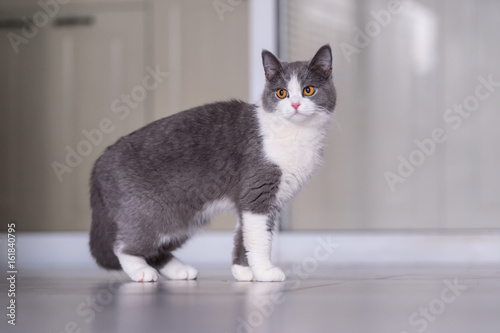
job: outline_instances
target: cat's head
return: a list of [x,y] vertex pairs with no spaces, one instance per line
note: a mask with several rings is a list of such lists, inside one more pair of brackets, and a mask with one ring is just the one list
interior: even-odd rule
[[332,78],[332,53],[329,45],[324,45],[317,52],[311,61],[281,62],[270,52],[265,49],[262,53],[263,65],[266,79],[266,83],[262,97],[262,105],[267,112],[273,113],[293,122],[304,122],[313,118],[328,116],[333,112],[336,102],[336,93]]

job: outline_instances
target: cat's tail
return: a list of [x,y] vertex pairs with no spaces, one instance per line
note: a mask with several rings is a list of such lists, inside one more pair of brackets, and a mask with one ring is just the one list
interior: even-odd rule
[[92,209],[92,221],[90,233],[90,240],[89,242],[91,254],[95,259],[98,265],[107,269],[122,269],[118,259],[114,253],[114,246],[117,230],[117,224],[109,216],[102,197],[100,185],[95,175],[95,171],[92,172],[90,187],[90,201]]

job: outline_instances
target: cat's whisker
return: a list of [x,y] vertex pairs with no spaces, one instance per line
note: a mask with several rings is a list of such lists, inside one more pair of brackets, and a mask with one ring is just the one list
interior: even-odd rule
[[343,132],[342,128],[340,124],[340,122],[338,122],[336,118],[338,118],[334,115],[332,115],[331,120],[336,126],[338,129],[339,130],[341,139],[343,139]]

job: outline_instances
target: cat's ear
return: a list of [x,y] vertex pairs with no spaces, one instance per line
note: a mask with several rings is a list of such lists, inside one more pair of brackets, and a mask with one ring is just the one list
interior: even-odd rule
[[309,64],[309,68],[313,71],[322,76],[326,76],[327,77],[331,76],[332,72],[332,52],[330,46],[327,44],[321,47],[317,52]]
[[265,75],[267,80],[271,80],[274,76],[283,70],[282,66],[279,60],[270,52],[266,50],[262,50],[262,58]]

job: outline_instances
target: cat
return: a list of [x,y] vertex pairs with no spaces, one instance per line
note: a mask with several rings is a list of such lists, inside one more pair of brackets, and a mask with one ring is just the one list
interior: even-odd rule
[[171,279],[195,279],[198,273],[196,269],[183,263],[171,253],[183,245],[190,236],[209,222],[212,216],[222,211],[232,210],[237,212],[238,218],[234,240],[232,274],[237,281],[285,281],[285,272],[271,263],[270,256],[273,231],[281,210],[307,182],[320,164],[326,137],[336,103],[336,92],[332,77],[332,52],[329,45],[323,45],[310,61],[280,62],[270,51],[262,50],[262,60],[266,82],[260,105],[254,105],[235,100],[214,103],[193,108],[153,122],[122,138],[105,150],[95,163],[90,178],[90,200],[92,211],[92,221],[89,246],[92,254],[99,266],[109,269],[122,269],[133,281],[144,282],[158,281],[159,274]]

